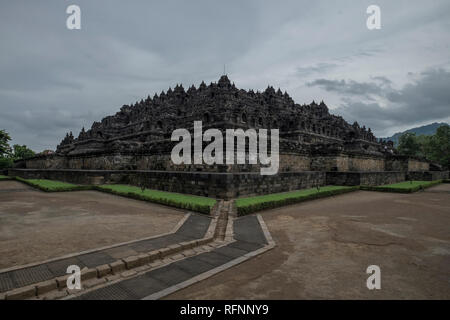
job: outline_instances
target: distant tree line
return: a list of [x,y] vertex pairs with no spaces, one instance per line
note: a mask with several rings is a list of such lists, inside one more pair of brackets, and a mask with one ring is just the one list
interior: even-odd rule
[[399,153],[404,155],[424,157],[441,165],[446,169],[450,168],[450,125],[444,125],[439,127],[434,135],[420,135],[418,136],[414,133],[405,133],[400,137],[397,149]]
[[8,144],[11,139],[10,135],[4,130],[0,130],[0,169],[12,167],[14,160],[25,159],[34,156],[35,152],[30,149],[25,145],[21,145],[15,144],[12,147]]

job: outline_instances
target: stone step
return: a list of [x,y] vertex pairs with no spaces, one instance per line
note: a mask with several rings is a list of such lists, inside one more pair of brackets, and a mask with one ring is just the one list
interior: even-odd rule
[[[69,275],[65,271],[69,265],[78,265],[81,269],[81,280],[90,284],[101,283],[110,278],[127,272],[133,274],[132,270],[176,256],[180,258],[192,254],[192,250],[205,245],[213,241],[216,230],[218,213],[213,211],[212,218],[196,214],[192,214],[172,233],[157,237],[132,242],[79,255],[75,255],[61,259],[55,259],[51,261],[22,268],[17,268],[0,273],[0,289],[5,289],[0,295],[0,299],[26,299],[51,295],[57,290],[62,296],[66,291],[66,282]],[[135,250],[136,254],[122,257],[115,259],[106,253],[112,250],[127,252],[131,249]],[[215,211],[219,210],[220,206],[215,206]]]
[[214,237],[219,240],[224,241],[225,241],[226,232],[228,223],[228,219],[230,208],[231,203],[232,205],[232,201],[221,201],[219,210],[219,214],[217,220],[217,226],[216,228]]
[[199,250],[194,250],[195,254],[184,255],[184,257],[174,256],[164,261],[160,265],[147,267],[136,274],[130,276],[125,275],[106,283],[90,288],[83,292],[74,292],[63,299],[94,300],[155,299],[159,299],[172,293],[246,261],[273,248],[275,245],[265,224],[260,216],[253,215],[235,219],[231,224],[236,231],[236,239],[225,241],[216,240],[209,244],[198,248]]

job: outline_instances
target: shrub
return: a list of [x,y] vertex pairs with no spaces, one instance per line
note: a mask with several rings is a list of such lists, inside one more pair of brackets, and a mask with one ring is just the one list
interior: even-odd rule
[[46,192],[60,192],[67,191],[90,190],[96,190],[113,194],[132,198],[140,200],[153,202],[165,205],[193,211],[209,214],[216,202],[216,200],[211,198],[191,195],[167,192],[149,189],[143,190],[141,188],[127,185],[103,185],[99,186],[81,185],[77,185],[69,183],[44,179],[26,179],[18,177],[14,178],[19,181]]
[[8,157],[0,157],[0,169],[2,169],[11,168],[13,165],[13,159]]
[[148,201],[183,209],[209,214],[216,201],[215,199],[191,195],[181,194],[148,189],[143,190],[139,187],[124,185],[103,185],[101,186],[94,186],[93,188],[100,191],[128,197],[140,200]]
[[349,187],[345,186],[325,186],[325,187],[294,191],[293,192],[272,194],[245,198],[240,198],[236,200],[236,204],[239,217],[240,216],[263,210],[287,205],[297,203],[308,200],[331,196],[349,192],[360,189],[358,186]]
[[93,188],[90,186],[80,185],[76,185],[64,182],[44,179],[26,179],[18,177],[14,178],[19,181],[46,192],[61,192],[70,191],[89,190]]
[[361,190],[375,191],[388,192],[405,193],[409,193],[416,192],[443,182],[443,180],[437,180],[433,181],[407,181],[399,183],[392,184],[380,186],[361,186]]

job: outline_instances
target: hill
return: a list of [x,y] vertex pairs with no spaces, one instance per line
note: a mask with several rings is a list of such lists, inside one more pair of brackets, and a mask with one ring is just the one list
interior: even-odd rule
[[394,142],[394,145],[397,145],[400,136],[404,134],[409,132],[414,133],[418,136],[421,135],[433,135],[440,126],[445,125],[449,125],[446,123],[439,123],[435,122],[430,124],[406,130],[406,131],[396,133],[392,136],[391,137],[381,138],[386,141],[390,140]]

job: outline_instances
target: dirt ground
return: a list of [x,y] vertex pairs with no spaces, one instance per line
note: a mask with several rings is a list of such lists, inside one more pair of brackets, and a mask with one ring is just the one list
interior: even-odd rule
[[[450,299],[450,184],[443,184],[412,195],[361,191],[266,211],[261,214],[278,246],[251,260],[171,295],[166,299]],[[366,286],[368,265],[378,265],[381,270],[381,290],[368,290]]]
[[44,260],[72,253],[155,235],[171,231],[184,216],[185,212],[158,205],[94,191],[86,191],[47,193],[35,190],[21,183],[14,181],[0,181],[0,269]]

